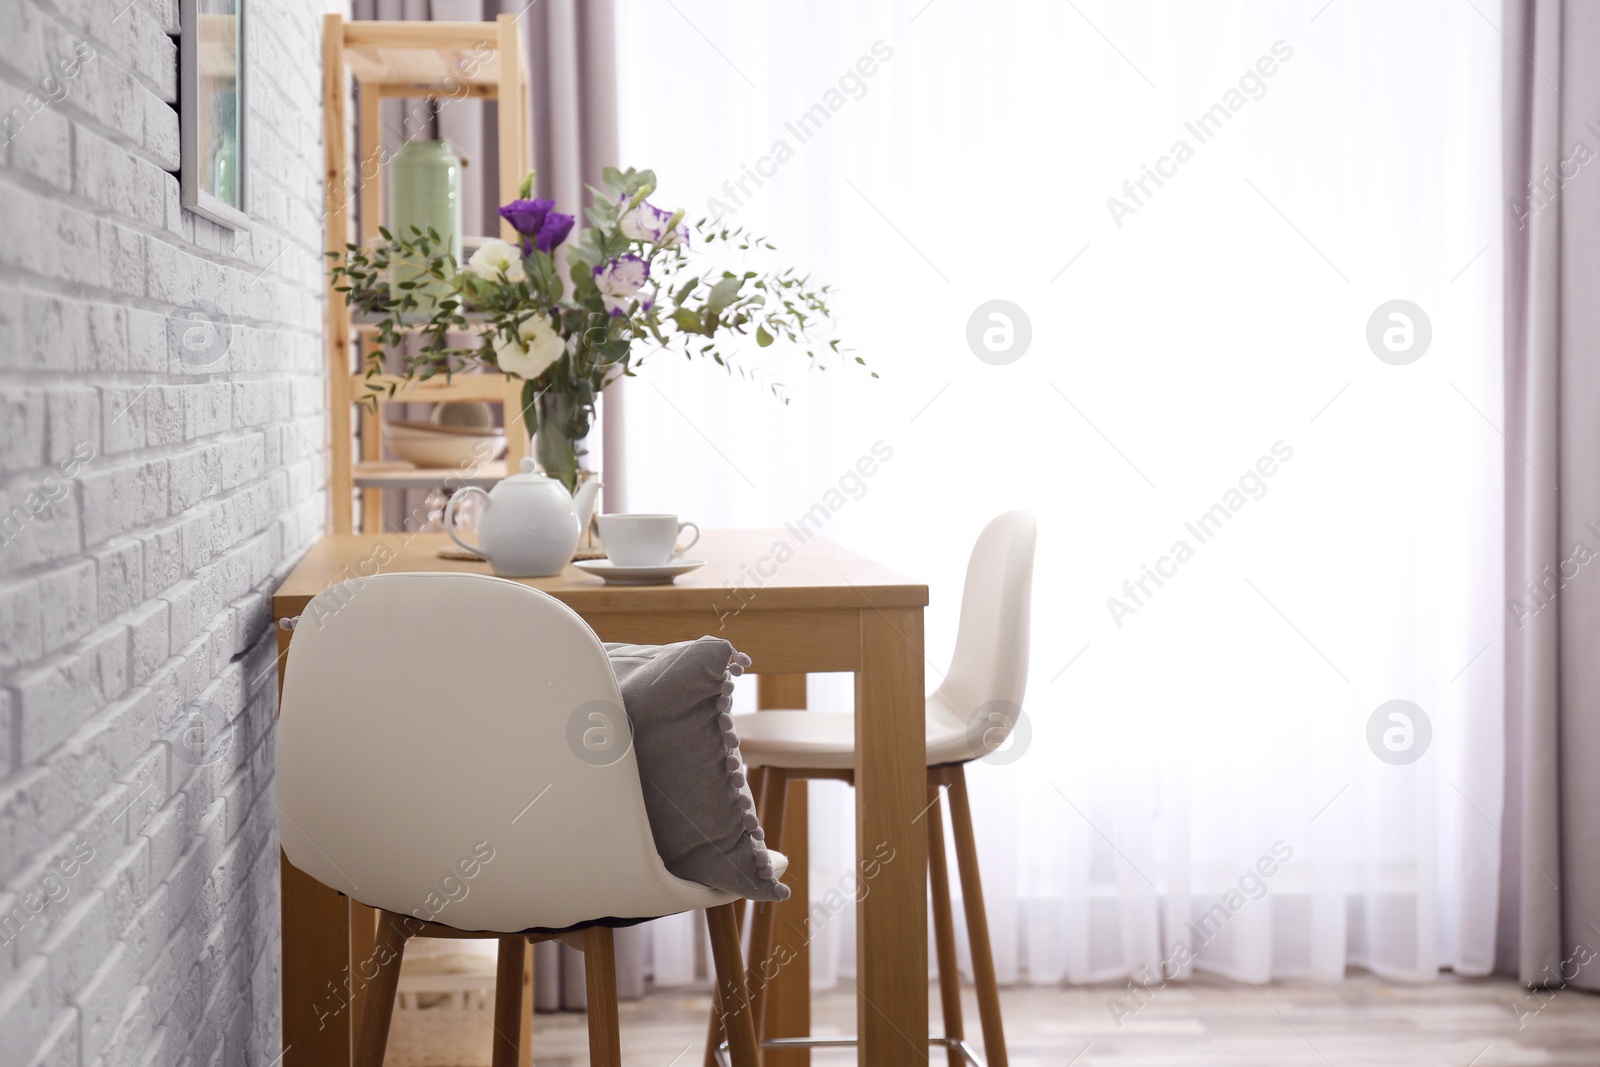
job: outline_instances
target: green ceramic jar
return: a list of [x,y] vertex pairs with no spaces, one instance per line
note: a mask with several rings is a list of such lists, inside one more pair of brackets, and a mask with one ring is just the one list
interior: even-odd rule
[[[441,238],[440,251],[448,251],[460,262],[462,224],[460,159],[447,141],[412,140],[402,144],[389,163],[390,229],[397,238],[411,238],[413,226],[425,232],[431,227]],[[396,279],[401,280],[420,272],[419,268],[406,269],[396,265]]]

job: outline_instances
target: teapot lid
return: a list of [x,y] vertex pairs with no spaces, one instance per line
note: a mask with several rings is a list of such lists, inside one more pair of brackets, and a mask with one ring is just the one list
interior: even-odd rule
[[520,462],[520,473],[512,475],[503,480],[501,484],[541,484],[555,480],[537,470],[537,464],[535,458],[530,456],[524,456]]

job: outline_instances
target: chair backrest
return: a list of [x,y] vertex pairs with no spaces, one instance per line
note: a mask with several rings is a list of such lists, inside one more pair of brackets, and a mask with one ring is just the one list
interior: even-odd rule
[[1035,517],[1026,510],[1013,510],[996,517],[981,532],[972,552],[967,570],[954,653],[945,679],[930,697],[930,713],[949,717],[949,726],[963,724],[968,728],[972,759],[988,754],[1014,728],[1025,698],[1029,661],[1032,575],[1037,531]]
[[652,838],[621,695],[600,641],[579,616],[549,595],[504,579],[462,574],[392,574],[342,582],[316,596],[299,619],[286,665],[277,739],[277,785],[282,848],[296,868],[364,903],[466,930],[517,931],[535,927],[562,928],[601,917],[643,917],[684,909],[663,901],[662,890],[686,886],[664,869]]

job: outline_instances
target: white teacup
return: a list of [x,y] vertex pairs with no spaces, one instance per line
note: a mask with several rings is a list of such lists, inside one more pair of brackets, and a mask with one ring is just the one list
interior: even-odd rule
[[[677,516],[672,514],[612,514],[598,516],[600,535],[608,557],[614,565],[622,567],[662,566],[675,561],[698,541],[701,532],[695,523],[680,523]],[[694,530],[694,537],[680,549],[673,551],[678,538],[684,529]]]

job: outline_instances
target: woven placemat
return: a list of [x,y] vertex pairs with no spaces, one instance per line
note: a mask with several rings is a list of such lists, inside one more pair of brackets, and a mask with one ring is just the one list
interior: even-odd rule
[[[455,546],[447,546],[438,548],[436,554],[439,558],[453,560],[476,562],[486,562],[481,556]],[[606,553],[603,548],[590,549],[580,548],[574,552],[573,561],[606,559]]]

